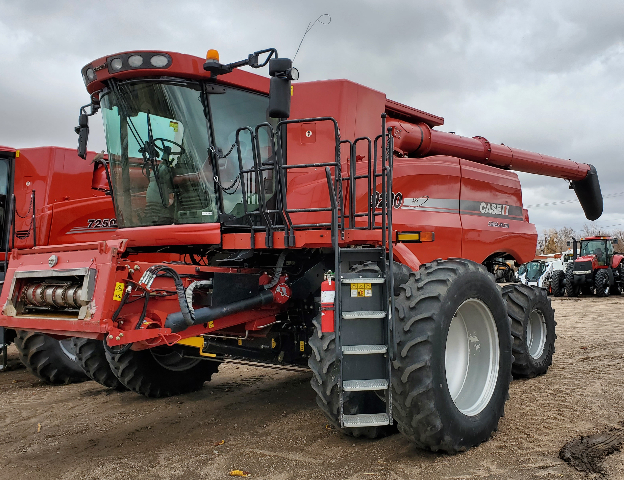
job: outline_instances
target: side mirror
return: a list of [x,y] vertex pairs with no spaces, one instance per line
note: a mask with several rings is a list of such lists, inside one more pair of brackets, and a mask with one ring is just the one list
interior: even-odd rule
[[292,61],[287,58],[277,58],[269,60],[269,73],[271,77],[270,83],[269,104],[268,116],[272,118],[290,118],[291,91],[291,80],[298,80],[299,76],[298,70],[292,67]]
[[276,77],[270,78],[270,86],[269,105],[268,116],[272,118],[290,118],[291,83],[290,80]]
[[75,131],[78,135],[78,146],[77,151],[80,158],[86,159],[87,146],[88,140],[89,131],[88,120],[88,115],[82,111],[79,116],[79,125],[75,129]]
[[612,240],[612,244],[615,245],[619,244],[618,243],[618,239],[616,238],[615,238]]
[[569,241],[566,242],[568,248],[569,247],[571,246],[571,242]]

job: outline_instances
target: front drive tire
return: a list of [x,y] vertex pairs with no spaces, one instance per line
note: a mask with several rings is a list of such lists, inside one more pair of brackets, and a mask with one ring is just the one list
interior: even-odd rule
[[553,297],[562,297],[565,293],[565,272],[562,270],[555,270],[552,275],[552,284],[551,282]]
[[609,277],[608,273],[606,269],[601,269],[596,272],[594,281],[595,287],[595,292],[598,297],[604,297],[609,296],[610,292],[610,288]]
[[126,388],[114,374],[107,360],[103,341],[85,338],[81,338],[75,337],[73,343],[76,354],[76,360],[88,377],[106,387],[125,392]]
[[42,333],[18,330],[14,341],[19,353],[19,357],[28,370],[40,379],[49,384],[66,384],[86,381],[88,378],[76,360],[72,339],[58,340]]
[[159,398],[188,393],[201,389],[206,381],[210,380],[212,375],[218,371],[219,362],[184,356],[180,349],[162,346],[138,351],[128,350],[122,353],[114,353],[106,350],[106,357],[114,374],[125,387],[148,397]]
[[575,285],[574,282],[573,266],[571,265],[566,269],[565,280],[565,289],[567,297],[578,297],[581,289],[580,285]]
[[545,374],[552,363],[552,359],[555,349],[555,341],[556,337],[555,328],[554,311],[544,289],[522,285],[504,286],[502,293],[510,320],[513,343],[512,351],[514,356],[514,361],[512,365],[512,373],[514,377],[532,378],[539,375]]
[[400,431],[420,447],[434,451],[442,450],[451,453],[462,451],[486,441],[497,428],[499,420],[503,415],[511,379],[512,345],[509,321],[502,296],[491,275],[480,265],[465,259],[451,259],[446,261],[438,260],[422,266],[419,271],[412,274],[395,299],[395,337],[396,359],[393,363],[393,412]]

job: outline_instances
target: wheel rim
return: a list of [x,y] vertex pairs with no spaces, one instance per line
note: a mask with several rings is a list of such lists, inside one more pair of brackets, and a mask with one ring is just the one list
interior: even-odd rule
[[462,303],[455,314],[450,324],[447,336],[445,356],[445,363],[447,386],[453,402],[460,412],[467,416],[473,416],[479,414],[489,403],[497,383],[500,354],[497,328],[492,314],[489,309],[482,301],[475,299],[469,299]]
[[67,339],[59,340],[59,345],[62,351],[71,361],[75,362],[76,360],[75,348],[74,347],[73,342],[71,338]]
[[533,310],[529,317],[529,321],[527,325],[527,330],[526,339],[528,351],[532,358],[537,359],[542,356],[546,342],[546,334],[547,336],[545,318],[539,310]]
[[151,350],[150,351],[156,362],[164,368],[173,371],[184,371],[193,367],[203,360],[185,356],[180,352],[173,350],[167,351],[156,348]]

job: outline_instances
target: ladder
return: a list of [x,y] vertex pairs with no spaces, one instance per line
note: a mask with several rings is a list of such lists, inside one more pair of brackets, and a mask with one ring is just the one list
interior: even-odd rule
[[[391,366],[390,317],[389,293],[391,290],[390,273],[387,266],[385,248],[340,248],[335,275],[337,292],[335,305],[336,323],[336,346],[341,368],[340,386],[340,422],[342,427],[367,427],[388,425],[392,423],[392,407],[390,383]],[[351,405],[361,405],[362,411],[344,413],[347,402]],[[370,401],[373,394],[383,398],[385,405],[379,401]]]

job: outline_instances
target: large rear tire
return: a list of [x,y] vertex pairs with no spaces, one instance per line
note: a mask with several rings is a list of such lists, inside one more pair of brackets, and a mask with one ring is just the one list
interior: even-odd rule
[[[317,394],[316,402],[333,427],[345,434],[355,437],[376,438],[384,437],[396,431],[395,426],[380,426],[349,428],[341,428],[339,419],[340,409],[340,360],[336,357],[335,332],[321,332],[321,315],[313,318],[314,332],[308,343],[313,353],[308,359],[308,364],[313,374],[310,384]],[[373,413],[385,410],[385,403],[372,391],[366,397],[361,393],[356,397],[361,400],[355,403],[355,397],[348,392],[343,392],[343,406],[344,414]]]
[[553,272],[552,277],[551,284],[552,288],[552,292],[555,297],[562,297],[565,293],[565,272],[562,270],[557,270]]
[[395,300],[395,338],[396,358],[393,362],[393,412],[400,431],[421,448],[452,453],[462,451],[486,441],[497,428],[499,420],[503,415],[511,379],[512,345],[509,321],[502,296],[491,275],[480,265],[465,259],[451,259],[446,261],[439,260],[422,266],[419,271],[412,274]]
[[73,342],[76,355],[76,360],[88,377],[106,387],[125,392],[126,388],[118,379],[113,372],[107,360],[103,342],[99,340],[75,337]]
[[608,273],[606,269],[601,269],[596,272],[594,280],[595,288],[595,292],[598,297],[605,297],[609,296],[610,292],[610,286],[609,277]]
[[544,289],[522,285],[504,286],[502,293],[511,323],[511,330],[513,338],[513,349],[514,361],[512,365],[512,373],[514,377],[532,378],[539,375],[545,374],[552,363],[552,359],[555,349],[555,341],[556,337],[555,328],[554,311]]
[[210,380],[212,375],[217,372],[219,363],[215,361],[199,359],[185,356],[180,350],[170,347],[163,346],[139,351],[128,350],[122,353],[114,353],[106,350],[106,357],[112,371],[122,384],[128,389],[149,397],[158,398],[167,397],[196,391],[202,388],[204,383]]
[[88,377],[77,362],[73,345],[72,339],[58,340],[41,333],[18,330],[14,341],[19,353],[19,357],[28,370],[40,379],[49,384],[66,384],[86,381]]

